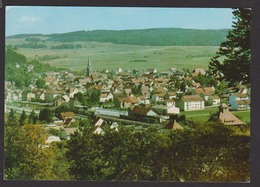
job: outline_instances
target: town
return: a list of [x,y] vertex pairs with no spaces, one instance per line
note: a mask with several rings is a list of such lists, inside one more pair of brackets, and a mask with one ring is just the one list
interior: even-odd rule
[[[40,121],[45,122],[45,127],[48,129],[52,128],[65,131],[68,137],[77,130],[79,122],[83,119],[88,119],[90,125],[95,126],[93,133],[98,134],[104,133],[103,126],[108,125],[112,128],[118,130],[119,125],[131,126],[137,131],[154,125],[159,131],[169,129],[167,130],[183,129],[182,124],[177,122],[186,117],[185,114],[190,111],[194,111],[193,116],[196,117],[196,111],[209,111],[206,116],[209,120],[212,110],[217,115],[217,119],[224,125],[231,125],[238,126],[247,123],[234,115],[231,111],[250,111],[250,87],[241,84],[235,87],[221,86],[221,83],[210,76],[208,71],[201,68],[196,68],[190,72],[188,69],[178,70],[175,68],[170,68],[166,71],[162,72],[158,72],[156,68],[150,68],[145,70],[133,69],[134,70],[120,68],[109,71],[107,68],[102,71],[94,71],[90,57],[86,62],[85,76],[80,76],[65,70],[58,72],[51,71],[39,75],[38,79],[32,79],[29,87],[24,90],[17,89],[14,83],[5,80],[5,111],[9,112],[13,110],[21,114],[23,111],[29,115],[32,111],[36,114],[43,117]],[[41,115],[44,109],[49,110],[52,119],[44,119],[48,114]],[[53,135],[45,142],[60,141],[60,138]],[[27,64],[27,73],[33,72],[34,66],[31,64]],[[198,113],[196,118],[201,117],[206,114]],[[20,64],[16,62],[16,68],[20,69]],[[42,85],[38,85],[40,81]]]

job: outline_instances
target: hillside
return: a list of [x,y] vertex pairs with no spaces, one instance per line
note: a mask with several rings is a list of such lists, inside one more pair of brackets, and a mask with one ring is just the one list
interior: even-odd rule
[[131,30],[122,30],[118,31],[112,30],[104,30],[84,31],[80,31],[67,33],[57,34],[44,35],[38,34],[24,34],[12,36],[7,37],[7,39],[15,39],[38,37],[45,37],[44,41],[67,42],[91,41],[102,42],[107,42],[115,44],[128,44],[132,45],[155,46],[217,46],[224,41],[228,31],[227,29],[217,30],[202,30],[190,29],[168,28],[160,28],[158,29],[153,29]]

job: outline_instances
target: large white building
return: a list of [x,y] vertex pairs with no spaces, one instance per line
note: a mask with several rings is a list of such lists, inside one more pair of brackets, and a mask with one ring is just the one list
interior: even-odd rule
[[205,103],[203,98],[199,96],[195,95],[191,95],[189,96],[183,96],[182,100],[181,101],[181,109],[185,111],[198,110],[203,110],[205,107]]

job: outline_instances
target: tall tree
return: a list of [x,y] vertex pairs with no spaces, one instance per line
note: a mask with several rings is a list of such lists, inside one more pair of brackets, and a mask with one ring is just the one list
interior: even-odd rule
[[45,122],[49,123],[53,121],[52,117],[53,117],[52,111],[50,109],[46,108],[45,108],[41,110],[40,111],[39,116],[39,120],[43,121],[47,121]]
[[19,124],[20,126],[24,125],[25,121],[27,117],[25,111],[23,110],[21,115],[19,119]]
[[227,38],[225,42],[221,43],[220,47],[216,55],[210,60],[209,67],[212,72],[213,76],[214,76],[220,80],[224,80],[228,81],[230,85],[233,85],[241,82],[247,84],[250,80],[250,63],[251,59],[250,40],[250,36],[251,26],[250,22],[251,18],[251,9],[240,8],[238,9],[234,9],[233,14],[236,20],[233,24],[233,29],[229,30]]
[[33,109],[29,116],[29,123],[32,124],[36,124],[37,119],[37,115],[35,113]]

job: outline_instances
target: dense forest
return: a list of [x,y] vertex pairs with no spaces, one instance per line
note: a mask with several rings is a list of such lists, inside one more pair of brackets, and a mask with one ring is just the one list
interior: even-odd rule
[[[204,123],[190,122],[185,130],[173,130],[160,131],[152,127],[142,130],[136,131],[129,127],[121,126],[117,130],[109,128],[109,125],[103,127],[105,133],[97,135],[93,133],[95,126],[84,120],[80,122],[81,126],[78,131],[71,135],[70,140],[65,140],[56,143],[52,143],[49,147],[45,147],[45,141],[47,136],[53,134],[57,135],[57,132],[50,131],[45,130],[41,125],[30,123],[31,114],[27,120],[21,115],[20,119],[16,117],[15,113],[11,111],[8,116],[5,123],[5,170],[4,174],[6,179],[47,179],[51,180],[55,179],[86,180],[107,180],[140,181],[146,180],[151,181],[220,181],[231,182],[246,181],[249,176],[249,137],[242,132],[248,131],[249,126],[239,127],[228,127],[216,122],[208,122]],[[22,117],[24,123],[19,123]]]
[[154,29],[132,30],[123,30],[119,31],[111,30],[104,30],[84,31],[80,31],[60,34],[42,35],[20,35],[10,36],[6,38],[29,38],[30,42],[32,37],[37,37],[42,36],[49,37],[46,41],[68,42],[87,41],[108,42],[116,44],[125,44],[153,46],[219,46],[226,38],[228,31],[227,29],[217,30],[203,30],[189,29],[167,28],[163,28],[159,29]]

